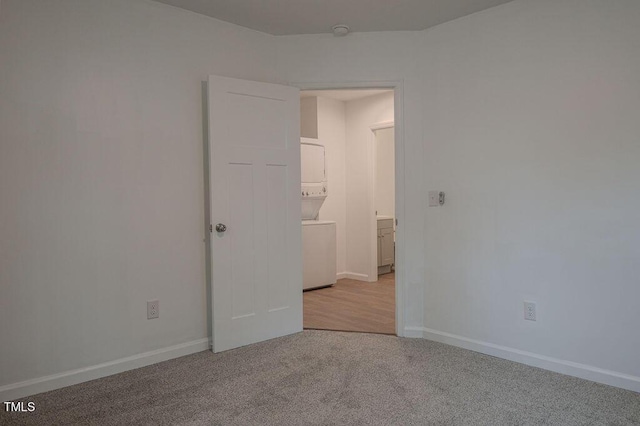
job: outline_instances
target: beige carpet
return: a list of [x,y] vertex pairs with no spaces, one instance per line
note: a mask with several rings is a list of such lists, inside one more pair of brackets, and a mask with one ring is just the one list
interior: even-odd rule
[[35,413],[0,414],[0,424],[66,425],[71,424],[105,425],[172,424],[197,425],[584,425],[640,425],[640,394],[590,382],[420,339],[406,339],[382,335],[320,331],[307,331],[298,334],[219,354],[204,352],[105,378],[23,399],[36,402]]

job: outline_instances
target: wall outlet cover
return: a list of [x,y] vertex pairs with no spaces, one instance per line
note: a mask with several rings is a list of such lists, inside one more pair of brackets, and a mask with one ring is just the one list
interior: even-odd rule
[[531,321],[535,321],[537,320],[536,311],[536,303],[534,302],[528,301],[524,301],[524,319],[527,320]]
[[429,204],[428,202],[429,207],[436,207],[440,206],[440,192],[438,191],[429,191],[428,194],[428,198]]
[[150,300],[152,301],[147,301],[147,319],[152,319],[159,318],[159,301],[157,300]]

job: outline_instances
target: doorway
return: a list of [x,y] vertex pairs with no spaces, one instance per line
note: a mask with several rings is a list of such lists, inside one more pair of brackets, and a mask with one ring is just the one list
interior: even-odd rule
[[[302,263],[300,209],[301,160],[300,127],[300,88],[308,90],[322,90],[327,88],[352,89],[392,90],[392,116],[394,123],[396,209],[395,252],[395,335],[404,336],[404,287],[405,283],[403,234],[404,210],[403,86],[401,81],[357,84],[299,84],[295,87],[210,75],[204,91],[206,174],[205,196],[208,208],[208,280],[210,284],[210,314],[213,352],[217,352],[301,331],[303,327],[303,295],[301,291]],[[361,259],[358,269],[343,272],[341,278],[348,278],[365,283],[377,280],[375,240],[376,219],[372,184],[366,184],[366,191],[357,191],[354,198],[367,214],[351,222],[359,230],[370,255]],[[366,165],[371,164],[374,153],[371,143],[366,144]],[[355,176],[371,176],[373,168],[365,166]]]
[[[301,116],[303,195],[303,265],[306,291],[303,296],[304,328],[394,334],[400,334],[396,278],[399,250],[396,250],[396,152],[395,104],[398,96],[396,87],[321,90],[302,90],[301,95]],[[305,190],[310,169],[317,170],[319,161],[326,169],[326,179],[320,187],[327,194],[320,197],[305,197]],[[325,159],[310,161],[307,152],[319,146],[324,149]],[[321,270],[334,274],[336,278],[319,280]],[[319,235],[320,230],[325,234],[336,233],[333,237]],[[327,257],[336,259],[326,265]],[[317,209],[304,208],[312,203]],[[334,241],[334,249],[327,247]]]

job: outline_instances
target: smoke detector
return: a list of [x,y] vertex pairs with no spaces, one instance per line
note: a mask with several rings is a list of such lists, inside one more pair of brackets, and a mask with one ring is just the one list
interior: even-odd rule
[[339,37],[347,35],[349,33],[350,29],[347,25],[341,24],[337,24],[332,27],[332,29],[334,36],[338,36]]

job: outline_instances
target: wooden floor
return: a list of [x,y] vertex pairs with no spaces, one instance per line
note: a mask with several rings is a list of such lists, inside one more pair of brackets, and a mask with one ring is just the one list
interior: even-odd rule
[[395,334],[395,273],[378,276],[378,282],[372,283],[347,279],[340,279],[333,287],[307,291],[303,295],[304,328],[364,332],[386,334]]

